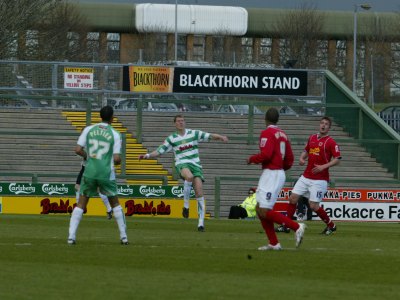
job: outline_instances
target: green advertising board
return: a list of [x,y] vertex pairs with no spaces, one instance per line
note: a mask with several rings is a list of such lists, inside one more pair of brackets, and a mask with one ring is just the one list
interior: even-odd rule
[[[43,184],[23,183],[13,183],[0,183],[0,196],[12,195],[25,196],[39,196],[43,195],[54,196],[60,195],[67,196],[75,196],[75,184],[70,184],[48,183]],[[122,197],[151,198],[183,198],[183,186],[172,186],[150,185],[118,185],[118,195]],[[194,197],[194,192],[192,188],[191,194],[191,198]]]

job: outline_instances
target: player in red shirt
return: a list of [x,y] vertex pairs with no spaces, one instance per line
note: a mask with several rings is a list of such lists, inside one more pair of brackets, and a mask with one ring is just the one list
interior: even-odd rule
[[256,209],[257,214],[269,240],[269,244],[258,248],[258,250],[282,250],[281,246],[277,238],[274,227],[274,223],[282,224],[295,231],[296,247],[300,245],[302,241],[305,229],[305,224],[300,224],[278,212],[273,210],[274,205],[283,186],[286,180],[285,171],[291,168],[293,164],[294,158],[291,145],[285,132],[276,126],[279,119],[279,113],[276,108],[269,108],[265,115],[265,120],[267,128],[261,132],[259,143],[260,153],[250,156],[247,160],[248,164],[262,164],[262,174],[259,181],[256,193],[257,204]]
[[[336,231],[336,226],[331,220],[324,209],[320,205],[324,195],[326,193],[329,180],[329,168],[340,163],[341,155],[339,147],[333,138],[328,135],[332,123],[330,117],[323,117],[320,121],[318,134],[314,134],[309,137],[307,144],[299,159],[299,164],[304,166],[308,157],[308,164],[303,174],[296,183],[289,198],[289,203],[287,213],[288,218],[292,218],[295,212],[298,201],[301,195],[309,198],[310,208],[326,223],[326,227],[321,234],[330,235]],[[276,231],[285,231],[286,228],[278,227]]]

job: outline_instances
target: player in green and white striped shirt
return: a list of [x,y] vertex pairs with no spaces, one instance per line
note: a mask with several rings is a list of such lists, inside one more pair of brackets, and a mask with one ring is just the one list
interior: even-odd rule
[[178,173],[184,180],[184,205],[182,213],[184,218],[188,218],[189,214],[189,201],[191,188],[194,187],[195,195],[198,202],[198,216],[199,220],[198,225],[198,231],[204,231],[204,225],[205,207],[202,184],[204,180],[203,172],[199,156],[199,150],[198,146],[199,142],[213,140],[219,140],[225,142],[229,141],[227,137],[222,135],[204,132],[200,130],[187,129],[183,115],[176,115],[174,118],[174,123],[177,130],[166,138],[163,144],[158,147],[155,151],[139,156],[139,159],[147,159],[156,157],[172,150],[174,151],[175,159],[175,167]]

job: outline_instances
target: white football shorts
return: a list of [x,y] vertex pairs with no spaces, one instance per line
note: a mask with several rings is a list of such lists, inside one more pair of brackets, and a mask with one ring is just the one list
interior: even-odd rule
[[256,193],[256,198],[260,208],[272,209],[286,180],[285,172],[282,170],[274,170],[264,169],[261,176],[259,180],[258,187]]
[[303,176],[301,176],[296,183],[292,191],[292,193],[308,198],[310,201],[315,202],[322,202],[325,192],[326,194],[327,188],[327,181],[325,180],[315,180],[306,178]]

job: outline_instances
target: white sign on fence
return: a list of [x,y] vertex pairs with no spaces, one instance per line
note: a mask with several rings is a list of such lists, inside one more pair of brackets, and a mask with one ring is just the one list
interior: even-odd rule
[[93,68],[83,68],[65,67],[64,70],[64,88],[67,89],[93,89],[93,83],[94,73]]

